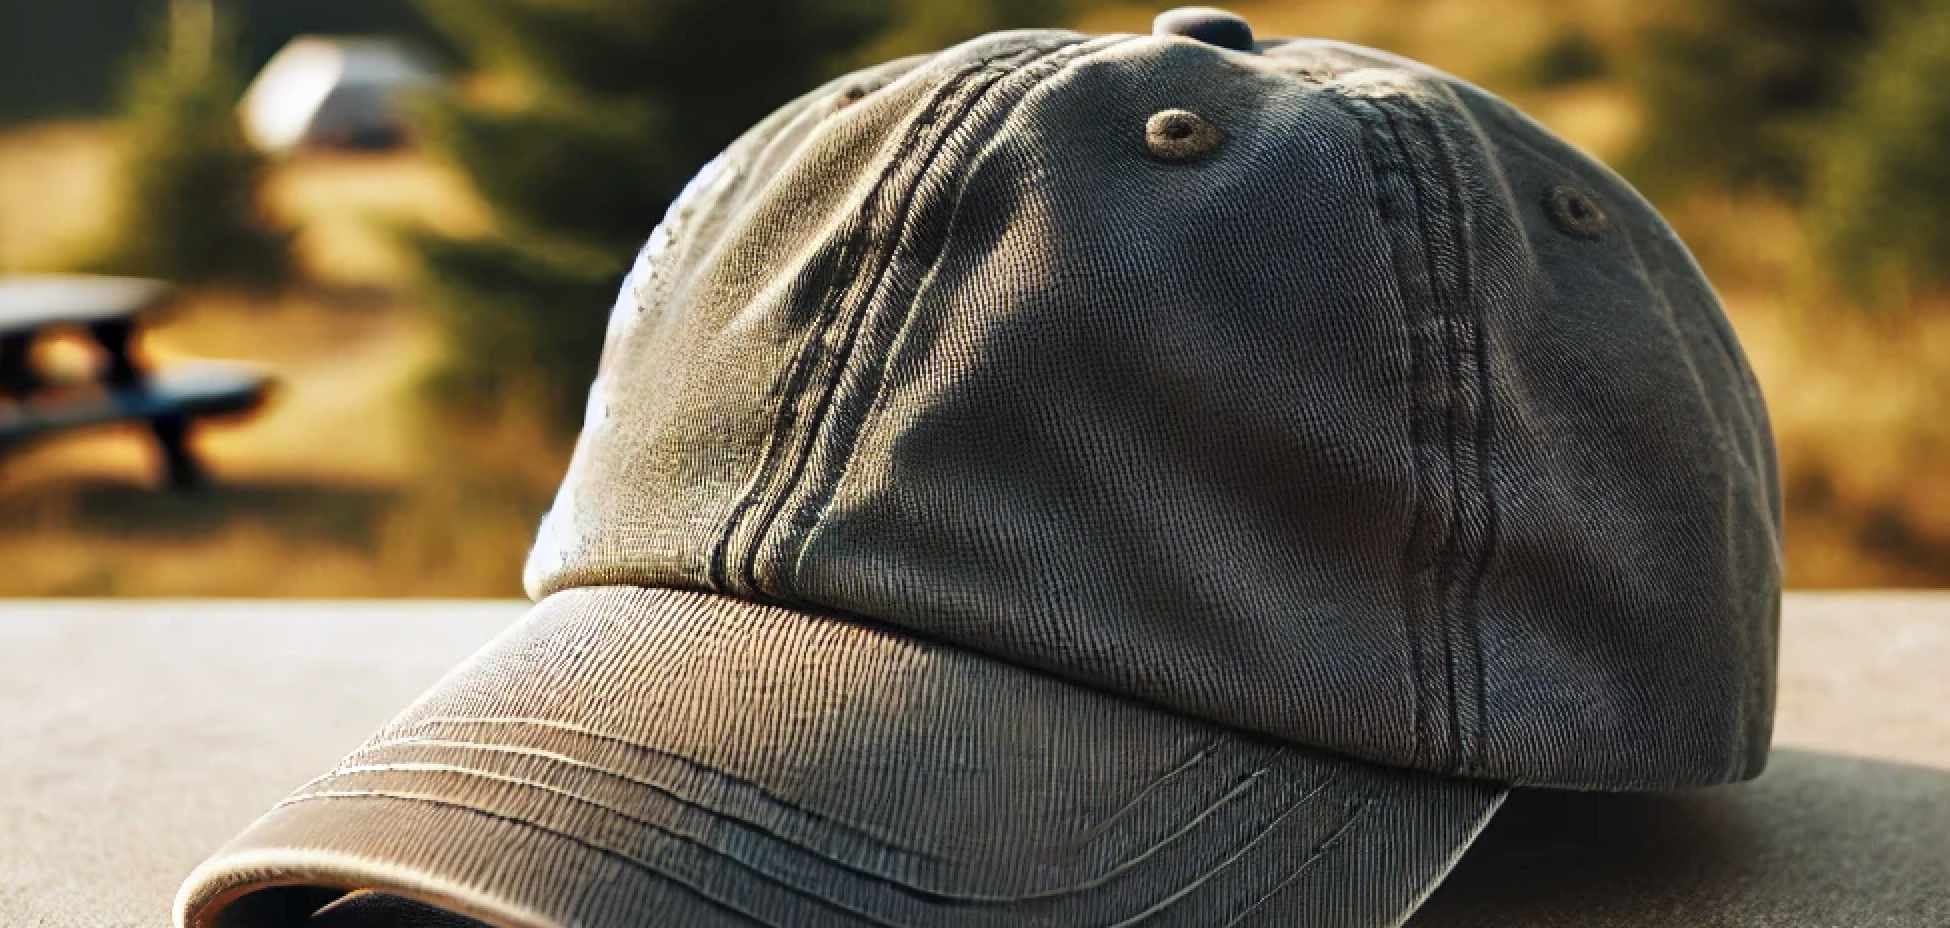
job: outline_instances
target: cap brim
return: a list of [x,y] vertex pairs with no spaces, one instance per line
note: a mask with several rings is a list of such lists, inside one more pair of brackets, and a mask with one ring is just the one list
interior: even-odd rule
[[857,925],[902,928],[973,926],[1299,925],[1362,928],[1399,925],[1450,869],[1504,797],[1497,785],[1408,772],[1275,744],[999,661],[855,621],[688,592],[610,586],[554,594],[326,776],[305,784],[190,876],[178,899],[178,923],[199,928],[294,926],[347,890],[368,889],[418,899],[502,928],[541,926]]

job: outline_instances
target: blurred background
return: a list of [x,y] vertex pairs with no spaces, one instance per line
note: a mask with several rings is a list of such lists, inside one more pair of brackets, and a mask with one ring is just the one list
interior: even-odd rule
[[[519,594],[520,563],[568,457],[613,294],[636,249],[690,173],[768,110],[840,71],[1005,27],[1059,25],[1091,31],[1144,31],[1163,4],[1037,0],[0,0],[0,275],[89,273],[157,277],[180,285],[168,307],[138,327],[133,354],[153,370],[196,357],[246,360],[269,370],[279,388],[258,414],[198,427],[193,440],[211,479],[189,493],[161,486],[157,450],[140,423],[64,429],[0,446],[0,595],[478,596]],[[1772,404],[1787,486],[1789,584],[1798,587],[1950,586],[1950,174],[1950,4],[1937,0],[1264,0],[1232,4],[1261,34],[1340,37],[1417,57],[1493,89],[1620,170],[1663,208],[1719,286]],[[51,379],[86,380],[102,361],[86,335],[54,325],[32,339],[32,363]]]

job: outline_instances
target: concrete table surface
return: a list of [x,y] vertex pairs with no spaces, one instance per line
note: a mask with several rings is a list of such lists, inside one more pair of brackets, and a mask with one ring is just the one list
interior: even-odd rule
[[[525,609],[522,603],[311,603],[305,602],[0,602],[0,925],[9,928],[162,928],[178,884],[201,859],[294,787],[322,771]],[[1408,928],[1638,926],[1950,926],[1950,595],[1790,595],[1783,628],[1776,750],[1768,773],[1754,783],[1651,797],[1519,791]]]

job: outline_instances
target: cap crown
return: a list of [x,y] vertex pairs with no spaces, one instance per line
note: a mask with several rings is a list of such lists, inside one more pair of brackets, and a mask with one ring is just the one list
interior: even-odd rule
[[528,565],[531,595],[602,583],[681,587],[840,611],[1275,738],[1417,769],[1561,786],[1636,788],[1726,781],[1758,772],[1769,737],[1781,564],[1777,467],[1762,399],[1714,294],[1675,235],[1624,182],[1485,92],[1407,62],[1333,42],[1271,43],[1245,54],[1172,37],[1008,33],[844,78],[781,109],[701,174],[650,239],[616,306],[581,445]]

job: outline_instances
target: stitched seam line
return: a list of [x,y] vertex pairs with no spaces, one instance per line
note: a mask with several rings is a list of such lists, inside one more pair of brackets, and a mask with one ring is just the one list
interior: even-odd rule
[[[1263,828],[1248,842],[1224,860],[1209,868],[1165,900],[1133,918],[1117,923],[1108,928],[1130,928],[1166,911],[1220,873],[1228,869],[1265,840],[1303,804],[1304,800],[1291,806]],[[1330,834],[1329,839],[1311,850],[1299,865],[1299,871],[1308,868],[1325,853],[1330,843],[1349,831],[1354,822],[1365,811],[1369,797],[1363,799],[1358,807]]]
[[[301,792],[355,768],[380,766],[352,764],[353,760],[387,748],[416,746],[445,747],[514,754],[550,761],[615,777],[661,794],[680,804],[697,806],[719,816],[744,822],[761,831],[766,827],[748,818],[710,807],[661,783],[592,761],[552,751],[528,747],[416,736],[383,740],[364,745],[345,758],[338,767],[301,785],[295,792]],[[443,721],[507,723],[519,723],[568,732],[672,761],[699,775],[715,778],[748,790],[763,799],[875,847],[923,860],[935,860],[935,856],[889,845],[871,833],[778,796],[758,784],[675,754],[573,726],[528,719],[464,719],[443,717],[422,722],[414,730]],[[1201,766],[1214,753],[1215,743],[1209,743],[1180,764],[1159,774],[1110,816],[1085,831],[1079,843],[1087,843],[1108,832],[1112,824],[1156,790]],[[1168,838],[1153,840],[1154,844],[1163,844]]]
[[1251,913],[1282,892],[1329,854],[1343,846],[1346,838],[1353,833],[1358,822],[1372,807],[1378,792],[1369,792],[1359,801],[1357,809],[1326,839],[1307,857],[1298,864],[1284,879],[1261,895],[1250,905],[1227,922],[1223,928],[1231,928],[1247,918]]
[[[383,749],[411,747],[442,748],[529,757],[608,776],[640,786],[683,805],[704,808],[701,803],[662,783],[591,761],[531,748],[442,739],[412,738],[376,743],[362,747],[330,772],[300,787],[298,792],[351,772],[372,771],[399,767],[400,762],[388,763],[354,764],[349,761]],[[804,815],[820,824],[864,843],[926,859],[932,857],[887,845],[874,836],[849,824],[783,800],[746,781],[666,753],[644,749],[648,752],[675,761],[698,773],[721,778],[738,786],[749,788],[783,808]],[[764,826],[747,818],[708,808],[714,814],[741,821],[763,831]]]
[[[766,536],[804,470],[866,315],[865,309],[884,282],[883,277],[900,242],[920,184],[947,141],[985,95],[1014,68],[1023,66],[1073,43],[1050,47],[1018,48],[989,57],[958,75],[915,120],[900,149],[890,158],[872,193],[863,200],[858,226],[848,249],[853,255],[825,284],[828,296],[796,361],[787,415],[782,415],[759,479],[740,502],[722,537],[715,564],[719,580],[728,579],[731,543],[750,520],[750,538],[739,558],[739,576],[746,591],[760,593],[755,567]],[[893,219],[882,242],[874,242],[875,217],[881,211],[882,199],[910,156],[923,144],[931,146],[898,196]],[[840,342],[831,349],[833,373],[816,384],[826,338],[841,324]],[[851,310],[845,305],[867,262],[876,261],[870,283]],[[806,392],[818,392],[812,410],[802,419],[799,413]],[[944,126],[941,122],[943,109],[952,109]]]
[[[1459,770],[1465,767],[1461,726],[1461,703],[1458,691],[1458,655],[1460,627],[1456,599],[1466,554],[1463,528],[1468,477],[1461,464],[1465,440],[1460,419],[1462,412],[1464,367],[1461,310],[1456,292],[1449,292],[1454,281],[1443,266],[1436,249],[1427,245],[1438,232],[1435,221],[1443,204],[1458,221],[1460,208],[1454,183],[1455,165],[1448,160],[1439,132],[1420,107],[1410,103],[1402,107],[1406,115],[1442,161],[1437,172],[1443,177],[1440,192],[1447,201],[1431,209],[1426,205],[1418,213],[1418,225],[1425,242],[1423,251],[1430,276],[1430,293],[1441,321],[1447,386],[1444,433],[1449,460],[1448,477],[1451,504],[1444,542],[1438,557],[1438,602],[1442,633],[1445,681],[1449,696],[1447,725],[1450,765]],[[1391,114],[1390,122],[1400,138],[1401,127]],[[1455,233],[1453,220],[1448,231]]]
[[1176,766],[1155,777],[1144,787],[1102,820],[1089,827],[1085,833],[1085,840],[1093,840],[1110,829],[1119,819],[1141,805],[1144,799],[1191,770],[1200,766],[1216,752],[1218,739],[1208,741],[1189,757]]
[[996,61],[1024,52],[1018,47],[975,61],[944,81],[920,112],[912,117],[907,132],[860,205],[854,219],[854,227],[817,286],[824,300],[796,353],[791,368],[773,391],[781,406],[747,490],[729,514],[711,556],[708,573],[712,589],[723,592],[729,591],[730,544],[754,505],[758,503],[779,467],[778,458],[788,453],[785,446],[795,424],[807,380],[811,378],[818,346],[830,327],[832,314],[845,295],[844,282],[854,277],[870,243],[875,211],[884,190],[915,147],[922,143],[935,122],[938,111],[971,80],[989,70]]
[[[1417,766],[1437,761],[1432,731],[1436,717],[1444,714],[1442,706],[1424,704],[1429,685],[1424,673],[1430,646],[1424,613],[1434,604],[1438,611],[1436,634],[1440,634],[1438,588],[1435,603],[1424,603],[1415,577],[1432,566],[1418,563],[1419,552],[1432,525],[1430,494],[1436,482],[1423,468],[1423,450],[1431,443],[1423,424],[1422,400],[1431,388],[1426,342],[1414,316],[1418,302],[1396,279],[1408,320],[1409,363],[1408,434],[1411,458],[1416,464],[1416,496],[1404,558],[1405,590],[1409,603],[1405,627],[1411,650],[1411,672],[1414,681],[1413,726]],[[1374,101],[1338,92],[1330,85],[1328,96],[1363,126],[1363,144],[1376,179],[1377,213],[1388,233],[1394,262],[1397,266],[1413,261],[1401,239],[1414,234],[1405,217],[1390,206],[1390,183],[1402,185],[1409,201],[1400,206],[1419,215],[1419,188],[1407,166],[1407,155],[1387,115]]]
[[[1443,599],[1451,729],[1455,771],[1466,774],[1478,766],[1485,714],[1482,710],[1483,668],[1473,615],[1496,539],[1496,510],[1488,468],[1492,422],[1484,309],[1473,297],[1474,267],[1470,238],[1469,200],[1463,185],[1463,164],[1450,135],[1443,131],[1443,112],[1411,100],[1404,107],[1419,125],[1440,163],[1439,173],[1449,204],[1448,242],[1454,247],[1454,266],[1444,302],[1451,360],[1449,406],[1453,508],[1448,582]],[[1480,506],[1483,523],[1482,537],[1473,540],[1467,527],[1472,505]],[[1464,387],[1472,381],[1477,393],[1472,397]],[[1474,413],[1474,430],[1462,417]],[[1465,711],[1471,739],[1464,740]],[[1475,688],[1465,699],[1464,687]],[[1449,128],[1467,132],[1451,123]]]
[[[720,592],[728,590],[728,563],[730,542],[747,513],[764,491],[796,414],[804,379],[810,376],[811,360],[824,329],[816,323],[811,324],[790,368],[773,395],[779,398],[780,411],[774,422],[750,486],[729,515],[713,550],[708,572],[712,587]],[[817,318],[827,317],[843,294],[838,284],[849,275],[871,230],[873,205],[913,146],[918,145],[924,128],[932,124],[935,108],[993,59],[981,59],[944,81],[915,120],[862,203],[854,219],[854,227],[818,288],[824,298]]]
[[[793,839],[766,826],[597,765],[561,765],[573,769],[585,769],[648,787],[679,805],[722,821],[729,821],[832,866],[915,897],[953,904],[1008,903],[1061,898],[1105,885],[1178,841],[1240,796],[1272,768],[1264,766],[1188,817],[1179,827],[1153,841],[1151,845],[1095,875],[1067,885],[1012,895],[953,892],[931,888],[875,872]],[[523,777],[444,762],[412,761],[345,766],[317,783],[358,773],[445,773],[531,788],[603,810],[626,820],[708,848],[701,838],[643,819],[625,809],[563,787]],[[1334,781],[1327,779],[1309,788],[1288,810],[1308,802]],[[877,849],[911,857],[926,856],[865,836]]]
[[875,296],[881,291],[906,232],[920,187],[947,144],[989,92],[1004,81],[1013,68],[1024,68],[1059,49],[1047,49],[1016,56],[1019,60],[984,69],[979,76],[986,78],[953,115],[950,123],[937,134],[933,144],[903,192],[888,236],[876,256],[879,260],[870,275],[872,282],[853,308],[836,351],[831,374],[821,386],[817,405],[808,417],[791,459],[792,465],[751,532],[751,540],[743,559],[742,573],[747,588],[758,590],[757,559],[766,539],[804,474],[845,375]]
[[[1438,349],[1442,387],[1441,433],[1447,464],[1448,517],[1431,568],[1434,572],[1434,617],[1440,639],[1441,675],[1447,706],[1432,707],[1445,718],[1442,733],[1447,749],[1442,766],[1457,773],[1475,769],[1483,745],[1484,717],[1480,704],[1484,673],[1473,615],[1493,551],[1496,534],[1496,514],[1489,475],[1489,449],[1492,438],[1485,327],[1470,293],[1473,282],[1465,193],[1461,184],[1457,155],[1437,124],[1440,114],[1406,97],[1375,100],[1341,97],[1372,112],[1370,123],[1385,132],[1403,166],[1416,165],[1418,147],[1404,132],[1415,131],[1440,174],[1439,189],[1427,182],[1420,170],[1393,168],[1414,189],[1415,231],[1437,333],[1430,347]],[[1436,383],[1417,375],[1411,380],[1420,401]],[[1469,522],[1478,507],[1483,520],[1481,539],[1472,537]],[[1426,507],[1418,506],[1413,539],[1422,537]],[[1419,448],[1433,437],[1411,427],[1411,441]],[[1445,229],[1433,224],[1445,207],[1450,214]],[[1418,726],[1418,733],[1433,734],[1433,724]]]
[[[406,790],[353,788],[297,794],[277,804],[277,809],[312,801],[339,799],[381,798],[420,802],[468,811],[551,834],[632,865],[645,872],[668,879],[701,893],[705,892],[649,860],[599,841],[450,797]],[[555,787],[511,777],[453,767],[450,772],[543,791],[608,813],[724,860],[764,882],[834,908],[872,924],[896,928],[895,923],[799,887],[700,840],[594,800]],[[1108,928],[1133,927],[1165,911],[1263,842],[1281,824],[1324,792],[1336,781],[1328,777],[1293,800],[1230,855],[1202,871],[1166,898],[1131,917],[1115,923]],[[1109,874],[1102,879],[1055,892],[1020,896],[955,896],[914,889],[867,870],[842,868],[863,878],[926,903],[957,907],[1000,907],[1026,902],[1046,902],[1095,890],[1121,874]],[[819,856],[805,847],[780,839],[779,843]],[[1345,830],[1346,821],[1335,834]]]
[[1461,167],[1454,152],[1444,145],[1444,153],[1454,171],[1447,173],[1456,205],[1452,232],[1457,252],[1458,268],[1457,296],[1470,327],[1467,346],[1474,366],[1478,405],[1474,449],[1476,490],[1484,521],[1481,539],[1457,602],[1456,631],[1460,645],[1467,646],[1472,672],[1466,681],[1475,689],[1466,703],[1471,716],[1471,740],[1463,744],[1458,768],[1466,774],[1479,771],[1486,738],[1485,672],[1478,616],[1481,591],[1497,547],[1500,528],[1497,501],[1490,468],[1494,441],[1495,408],[1490,371],[1487,309],[1476,295],[1476,257],[1468,212],[1469,201],[1461,181]]
[[[283,808],[304,802],[340,799],[382,799],[420,803],[467,812],[540,832],[569,842],[628,865],[650,876],[669,881],[696,895],[708,903],[760,924],[771,926],[775,924],[732,906],[729,902],[678,876],[656,867],[649,861],[629,853],[566,831],[445,797],[404,791],[358,789],[353,790],[321,791],[287,798],[272,808]],[[801,893],[788,886],[781,886],[788,891],[835,910],[845,917],[855,914],[822,898]],[[868,923],[890,928],[902,927],[865,917]],[[763,874],[752,871],[761,880],[778,885]],[[727,858],[742,869],[751,869],[733,859]]]
[[[797,517],[809,523],[794,539],[799,549],[792,555],[795,573],[811,539],[853,467],[858,451],[858,439],[881,417],[887,395],[885,369],[891,358],[882,358],[872,397],[859,421],[846,440],[846,451],[831,480],[816,492],[810,494],[798,510]],[[1065,48],[1033,63],[1033,67],[1048,69],[1018,94],[1015,105],[1019,105],[1042,84],[1081,55],[1115,46],[1093,47],[1086,42]],[[961,211],[967,178],[964,173],[955,189],[944,220],[941,244],[927,264],[931,274],[943,256]],[[889,341],[890,346],[899,344],[912,319],[914,307],[920,292],[925,287],[925,283],[916,285],[914,298],[909,299]]]

